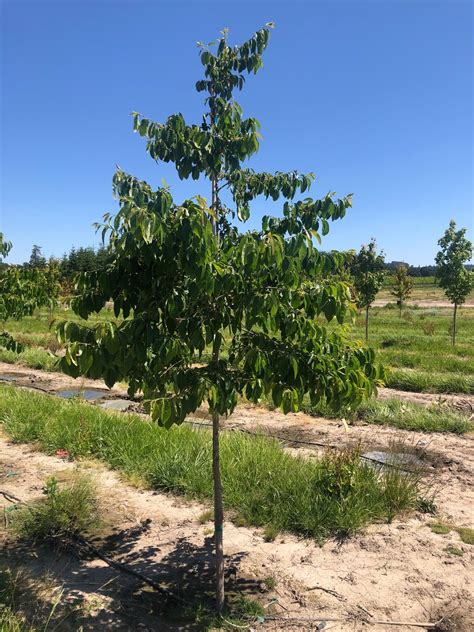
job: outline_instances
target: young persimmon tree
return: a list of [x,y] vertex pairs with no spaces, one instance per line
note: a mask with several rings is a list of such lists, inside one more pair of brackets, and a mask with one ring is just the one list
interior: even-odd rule
[[368,341],[369,321],[369,309],[379,291],[382,287],[385,276],[384,253],[377,253],[376,244],[373,238],[368,245],[362,245],[360,251],[352,258],[351,271],[357,298],[357,304],[359,308],[365,308],[365,340]]
[[437,267],[436,277],[439,285],[443,288],[446,295],[454,306],[452,330],[452,345],[455,346],[456,334],[456,319],[458,306],[463,304],[474,285],[474,274],[465,269],[465,265],[472,258],[473,250],[472,243],[465,237],[466,229],[464,228],[457,230],[455,221],[451,220],[448,228],[438,242],[440,249],[435,259]]
[[397,302],[399,307],[399,315],[401,318],[402,314],[403,302],[411,295],[413,288],[413,279],[408,275],[408,271],[406,265],[399,265],[393,275],[392,279],[393,283],[391,291],[392,295],[397,298]]
[[[343,322],[350,298],[348,283],[332,280],[345,259],[340,253],[320,254],[313,243],[329,230],[329,221],[342,218],[351,204],[351,196],[336,200],[331,193],[318,201],[308,197],[294,202],[295,195],[306,192],[313,179],[312,174],[255,172],[241,164],[258,150],[260,125],[255,118],[245,118],[232,93],[243,88],[246,76],[259,70],[272,26],[268,24],[240,46],[229,46],[225,30],[214,46],[200,44],[204,78],[196,83],[197,91],[204,92],[206,109],[201,125],[187,124],[181,113],[171,115],[165,123],[156,123],[134,113],[134,129],[147,140],[147,151],[154,160],[174,163],[180,178],[206,178],[210,183],[210,204],[200,195],[176,204],[167,187],[156,188],[118,169],[113,179],[113,189],[120,206],[114,218],[106,213],[102,227],[103,239],[108,234],[110,259],[103,269],[80,274],[71,307],[84,319],[112,300],[118,321],[89,326],[70,322],[59,325],[59,338],[68,344],[61,367],[72,376],[102,377],[110,388],[117,381],[128,381],[130,396],[141,391],[153,419],[166,428],[180,423],[205,402],[212,418],[212,437],[217,611],[221,612],[224,604],[223,502],[219,460],[220,417],[231,415],[240,396],[257,403],[265,396],[286,413],[299,410],[305,396],[315,403],[323,399],[335,408],[346,404],[353,405],[372,393],[378,376],[372,351],[351,343],[344,328],[326,329],[316,317]],[[231,222],[236,216],[244,222],[250,215],[250,203],[258,196],[283,200],[282,217],[264,216],[258,229],[242,232]]]

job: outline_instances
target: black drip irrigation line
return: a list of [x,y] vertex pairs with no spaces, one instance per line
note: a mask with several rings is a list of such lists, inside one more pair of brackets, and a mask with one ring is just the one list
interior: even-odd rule
[[[233,427],[229,428],[224,428],[224,430],[244,433],[253,436],[262,436],[276,439],[285,443],[294,443],[302,445],[321,447],[334,450],[342,450],[339,446],[317,442],[294,439],[277,435],[271,434],[260,433],[243,428]],[[379,464],[383,466],[396,468],[400,470],[409,472],[414,470],[407,468],[405,468],[398,464],[387,462],[371,457],[360,455],[361,459]],[[184,422],[191,425],[206,427],[212,427],[212,423],[204,423],[186,419]]]

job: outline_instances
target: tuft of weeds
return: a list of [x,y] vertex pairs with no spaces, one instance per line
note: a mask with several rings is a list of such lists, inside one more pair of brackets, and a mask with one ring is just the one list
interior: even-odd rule
[[57,366],[58,358],[48,351],[42,348],[36,347],[27,347],[18,353],[4,348],[0,348],[0,361],[6,362],[12,364],[17,364],[26,366],[31,368],[49,371],[57,370]]
[[277,580],[274,576],[270,576],[265,578],[264,577],[263,583],[268,591],[271,591],[275,589],[277,585]]
[[279,530],[274,525],[270,524],[269,524],[264,527],[263,532],[263,537],[264,541],[269,542],[273,542],[279,534]]
[[464,553],[460,548],[450,544],[444,549],[446,553],[450,554],[449,555],[461,557],[465,554]]
[[87,475],[76,473],[71,480],[61,486],[55,477],[48,478],[43,489],[43,498],[32,502],[14,512],[12,516],[12,529],[21,539],[51,541],[72,534],[88,533],[93,525],[97,525],[99,518],[98,504],[93,483]]
[[422,513],[426,514],[437,515],[437,506],[432,498],[428,498],[421,495],[417,500],[416,509]]
[[[393,468],[386,472],[378,472],[361,460],[359,449],[327,453],[320,458],[311,460],[287,454],[276,441],[264,436],[251,436],[241,433],[223,432],[221,444],[221,466],[226,508],[237,514],[242,522],[257,527],[271,526],[275,531],[289,531],[321,540],[335,535],[349,535],[372,522],[391,520],[397,512],[415,509],[420,490],[418,478]],[[0,419],[6,432],[14,441],[35,443],[48,453],[53,454],[59,449],[66,449],[72,458],[81,457],[98,459],[124,474],[143,481],[150,488],[177,493],[200,500],[210,500],[213,494],[212,472],[211,433],[184,425],[166,430],[136,415],[118,415],[79,401],[66,401],[0,384]]]
[[450,533],[451,529],[448,525],[444,524],[445,523],[435,522],[437,523],[432,523],[429,525],[432,532],[437,534],[444,535]]
[[198,520],[200,524],[204,524],[214,519],[214,511],[211,509],[205,511],[198,516]]

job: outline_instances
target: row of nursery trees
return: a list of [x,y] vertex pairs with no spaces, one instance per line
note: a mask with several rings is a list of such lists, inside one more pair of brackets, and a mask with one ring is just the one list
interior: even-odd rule
[[[327,328],[317,317],[342,324],[352,306],[353,293],[346,272],[352,270],[360,308],[372,304],[383,277],[382,260],[373,242],[356,254],[319,252],[316,245],[329,230],[329,222],[342,219],[353,202],[350,195],[337,200],[331,192],[321,199],[296,198],[310,189],[314,174],[257,172],[243,165],[260,147],[259,121],[245,117],[233,94],[243,89],[247,76],[259,72],[272,26],[271,22],[240,46],[229,46],[226,30],[214,44],[199,44],[204,77],[196,83],[197,92],[204,93],[205,110],[200,124],[188,124],[180,113],[171,115],[164,123],[155,123],[137,113],[133,115],[134,130],[146,140],[146,150],[155,162],[173,162],[180,178],[208,179],[210,200],[197,196],[177,203],[166,186],[154,189],[147,183],[118,169],[113,179],[113,190],[120,207],[114,219],[107,213],[100,228],[109,253],[104,267],[79,273],[71,306],[83,320],[113,301],[117,321],[96,324],[64,322],[58,326],[58,337],[67,347],[60,366],[69,375],[104,379],[109,388],[119,381],[127,382],[130,397],[141,392],[153,420],[168,429],[206,402],[212,422],[216,607],[221,614],[224,608],[223,497],[219,446],[221,417],[231,415],[240,396],[257,403],[264,397],[285,413],[298,411],[306,397],[314,404],[322,401],[336,410],[344,406],[355,406],[372,394],[384,371],[375,365],[374,351],[350,340],[346,328]],[[463,265],[468,249],[464,234],[452,224],[442,241],[438,265],[450,272],[440,278],[446,291],[468,285]],[[31,281],[38,268],[29,266],[22,270],[0,272],[0,314],[18,317],[29,312],[10,310],[9,296],[21,297],[23,289],[12,278]],[[243,223],[250,217],[251,203],[259,196],[283,201],[280,217],[263,216],[260,229],[241,231],[231,221],[237,216]],[[202,355],[207,346],[213,349],[209,361]],[[41,305],[39,293],[29,307]],[[459,292],[452,295],[456,305],[462,300]],[[2,242],[3,256],[10,249]]]
[[[7,241],[2,233],[0,233],[0,325],[9,319],[19,320],[25,316],[32,315],[37,308],[48,307],[51,313],[58,301],[60,293],[59,274],[57,266],[53,265],[48,265],[43,268],[28,268],[2,265],[12,246],[11,242]],[[0,346],[19,353],[23,347],[10,335],[0,327]]]
[[[451,220],[448,228],[438,242],[440,249],[436,256],[437,283],[443,290],[453,306],[452,344],[455,345],[456,335],[456,320],[458,307],[465,303],[466,299],[474,286],[474,273],[467,269],[466,262],[471,260],[473,253],[472,243],[465,237],[466,229],[462,228],[457,230],[455,221]],[[369,309],[384,284],[387,272],[383,252],[377,252],[375,239],[367,245],[363,245],[357,254],[350,254],[348,260],[348,270],[352,278],[355,292],[355,300],[359,309],[365,309],[365,337],[368,341],[369,315]],[[411,295],[414,282],[406,266],[400,264],[392,275],[391,293],[397,300],[401,317],[403,304]]]
[[[437,243],[443,247],[438,254],[436,259],[438,266],[426,266],[418,269],[401,262],[386,263],[383,252],[377,253],[374,239],[367,246],[363,246],[359,252],[351,251],[347,253],[346,279],[351,286],[354,302],[366,311],[366,340],[368,340],[368,310],[382,286],[391,288],[391,293],[397,300],[401,315],[404,302],[411,296],[417,271],[422,270],[435,277],[454,305],[453,321],[453,345],[455,341],[456,312],[458,306],[463,304],[473,285],[471,267],[465,263],[472,257],[472,246],[465,236],[465,229],[456,232],[455,222],[451,222],[449,227],[442,239]],[[41,270],[47,273],[52,281],[50,296],[50,306],[54,305],[58,297],[58,280],[63,297],[71,292],[73,282],[78,273],[105,270],[109,256],[110,248],[102,244],[97,250],[92,247],[73,248],[60,259],[51,257],[47,260],[42,254],[42,248],[35,244],[32,248],[31,257],[21,267],[25,269]],[[7,266],[0,260],[0,269]]]

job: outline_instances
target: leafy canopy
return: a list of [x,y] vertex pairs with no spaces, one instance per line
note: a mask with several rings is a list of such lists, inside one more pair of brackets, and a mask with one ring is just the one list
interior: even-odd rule
[[[314,243],[329,231],[329,221],[342,218],[351,204],[351,196],[335,200],[332,192],[317,201],[309,197],[294,201],[296,195],[309,189],[314,175],[295,172],[258,173],[242,165],[259,149],[259,121],[244,117],[232,94],[243,88],[246,76],[259,70],[271,27],[269,23],[241,46],[229,47],[226,30],[214,45],[199,44],[205,77],[196,84],[197,91],[206,93],[206,108],[201,125],[188,125],[180,113],[170,116],[165,123],[154,123],[134,112],[134,129],[147,140],[146,149],[154,160],[174,163],[180,178],[208,178],[211,182],[211,204],[200,196],[177,203],[166,186],[155,188],[119,169],[113,179],[113,189],[120,206],[114,218],[108,213],[99,227],[110,245],[108,262],[102,270],[86,271],[79,276],[71,306],[84,319],[113,301],[116,321],[91,326],[70,322],[60,324],[58,337],[68,343],[62,366],[67,373],[105,379],[109,386],[120,380],[128,381],[130,395],[142,390],[154,419],[166,426],[181,422],[206,400],[212,414],[231,414],[240,395],[256,403],[265,396],[285,412],[297,411],[306,395],[315,403],[323,399],[335,407],[356,403],[372,392],[378,376],[372,351],[351,343],[343,326],[329,332],[318,319],[319,315],[342,324],[351,300],[348,284],[334,279],[346,259],[340,252],[320,253]],[[282,201],[282,217],[264,216],[259,229],[240,232],[231,222],[236,216],[245,221],[250,214],[250,202],[258,196]]]
[[473,250],[472,243],[465,237],[466,229],[456,230],[456,224],[454,220],[451,220],[448,228],[438,242],[440,250],[436,256],[437,271],[436,275],[440,286],[444,289],[446,295],[453,304],[459,305],[464,303],[469,293],[474,286],[474,275],[470,272],[466,270],[465,265],[472,258]]
[[377,253],[375,240],[372,239],[368,245],[363,245],[360,250],[353,258],[351,266],[351,270],[354,280],[354,285],[357,296],[357,302],[359,307],[366,307],[371,305],[383,284],[385,275],[385,266],[383,253]]
[[400,304],[410,296],[412,292],[414,282],[412,278],[408,275],[408,271],[406,265],[399,265],[393,275],[393,284],[391,294],[397,298],[400,302]]

